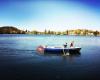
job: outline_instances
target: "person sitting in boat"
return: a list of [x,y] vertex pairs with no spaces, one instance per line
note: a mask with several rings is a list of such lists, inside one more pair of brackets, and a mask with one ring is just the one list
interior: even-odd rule
[[70,45],[70,47],[73,47],[74,43],[74,41],[72,41]]
[[67,44],[68,43],[64,44],[64,48],[67,48]]

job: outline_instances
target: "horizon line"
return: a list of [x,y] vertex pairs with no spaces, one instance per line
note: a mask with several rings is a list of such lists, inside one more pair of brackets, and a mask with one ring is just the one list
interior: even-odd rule
[[48,31],[49,31],[62,32],[69,30],[87,30],[98,31],[100,32],[99,28],[98,30],[97,29],[93,29],[83,28],[77,28],[69,29],[61,30],[57,30],[53,29],[55,30],[45,28],[44,30],[37,29],[30,29],[30,30],[26,28],[24,29],[22,29],[16,26],[0,26],[0,28],[3,27],[14,27],[21,30],[26,31],[26,30],[29,31],[35,31],[44,32],[45,30]]

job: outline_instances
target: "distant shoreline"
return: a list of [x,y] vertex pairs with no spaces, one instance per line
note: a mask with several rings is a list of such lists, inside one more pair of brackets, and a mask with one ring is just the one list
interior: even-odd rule
[[23,35],[32,35],[35,36],[33,35],[38,36],[77,36],[90,37],[100,37],[100,35],[95,36],[93,35],[62,35],[50,34],[0,34],[1,35],[9,35],[10,37],[10,35],[14,36],[15,35],[20,35],[18,36]]
[[29,30],[24,31],[12,26],[2,26],[4,27],[0,27],[0,34],[28,34],[41,35],[68,35],[81,36],[100,36],[100,31],[96,31],[98,30],[95,31],[86,29],[80,29],[72,30],[58,31],[44,30],[44,32],[36,31],[38,30],[28,31]]

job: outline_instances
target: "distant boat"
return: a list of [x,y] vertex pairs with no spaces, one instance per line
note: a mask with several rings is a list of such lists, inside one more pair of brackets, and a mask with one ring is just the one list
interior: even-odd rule
[[58,54],[64,54],[68,53],[71,54],[80,53],[81,48],[79,47],[72,47],[68,48],[60,47],[56,47],[50,46],[52,47],[46,47],[40,46],[36,49],[40,52],[45,53]]

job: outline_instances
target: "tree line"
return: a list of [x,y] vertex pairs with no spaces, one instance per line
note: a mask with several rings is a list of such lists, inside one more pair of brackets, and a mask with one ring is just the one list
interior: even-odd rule
[[4,27],[0,27],[0,34],[33,34],[37,35],[41,34],[48,35],[75,35],[88,36],[88,35],[91,36],[100,36],[100,31],[96,31],[98,30],[95,31],[86,29],[82,29],[70,30],[60,31],[56,31],[46,30],[46,28],[43,32],[35,30],[31,31],[25,30],[26,31],[22,30],[21,30],[15,27],[11,26],[2,26]]
[[70,30],[62,31],[63,32],[59,31],[54,31],[48,30],[44,30],[44,32],[37,31],[35,30],[27,33],[33,34],[37,34],[35,35],[40,34],[44,34],[49,35],[47,34],[56,35],[75,35],[88,36],[89,35],[90,36],[94,35],[95,36],[99,36],[100,34],[100,32],[96,30],[96,31],[84,29],[78,29],[74,30]]

